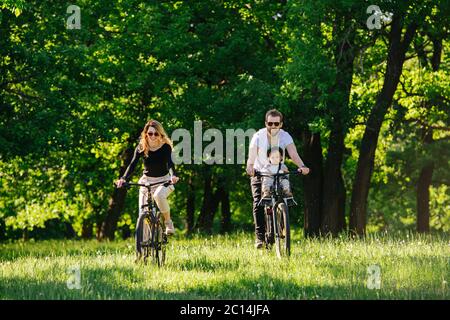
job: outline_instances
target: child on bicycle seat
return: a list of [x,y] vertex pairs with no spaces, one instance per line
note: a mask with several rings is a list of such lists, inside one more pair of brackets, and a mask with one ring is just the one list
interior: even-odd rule
[[[283,149],[279,147],[272,147],[267,152],[269,163],[262,168],[261,173],[266,174],[270,174],[283,173],[290,172],[286,166],[282,161],[283,157]],[[274,183],[274,177],[266,177],[265,175],[262,179],[262,198],[270,198],[270,190]],[[279,178],[281,189],[282,187],[284,197],[293,197],[290,187],[288,176],[282,176]]]

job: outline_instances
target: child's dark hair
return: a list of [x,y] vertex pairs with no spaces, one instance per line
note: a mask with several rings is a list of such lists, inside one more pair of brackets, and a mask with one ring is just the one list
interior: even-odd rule
[[267,152],[267,157],[270,157],[270,154],[275,151],[278,151],[280,154],[281,158],[283,158],[284,151],[283,150],[281,147],[271,147],[273,148],[269,148]]

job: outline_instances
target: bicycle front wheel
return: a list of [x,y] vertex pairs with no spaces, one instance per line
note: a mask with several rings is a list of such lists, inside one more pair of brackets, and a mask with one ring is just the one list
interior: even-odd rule
[[162,237],[161,247],[160,262],[160,266],[164,266],[166,261],[166,253],[167,241],[168,243],[166,234],[161,231]]
[[157,223],[157,224],[152,226],[152,240],[153,238],[152,254],[153,262],[159,266],[160,267],[161,267],[165,264],[166,256],[166,244],[167,240],[162,228],[161,223]]
[[264,211],[266,227],[265,234],[265,246],[267,250],[271,249],[274,242],[274,235],[273,220],[273,216],[272,209],[267,207],[266,207]]
[[274,219],[275,243],[277,257],[281,259],[283,257],[290,257],[290,229],[288,208],[285,203],[278,203],[275,210]]

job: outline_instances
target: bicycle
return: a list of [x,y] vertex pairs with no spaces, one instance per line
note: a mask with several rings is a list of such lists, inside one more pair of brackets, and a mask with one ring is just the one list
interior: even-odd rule
[[135,235],[137,259],[137,262],[141,256],[143,258],[145,265],[150,254],[153,263],[157,263],[158,267],[162,267],[165,263],[166,259],[166,247],[168,243],[168,237],[163,228],[162,216],[157,205],[156,204],[151,193],[151,188],[157,185],[162,185],[166,187],[172,184],[169,180],[157,183],[149,184],[131,183],[127,182],[122,185],[127,188],[133,186],[142,187],[146,187],[148,190],[147,204],[142,205],[141,209],[148,208],[145,214],[140,214],[137,222]]
[[274,182],[270,192],[271,198],[268,200],[262,198],[258,204],[258,206],[264,206],[266,230],[265,237],[265,243],[266,249],[270,249],[275,242],[275,245],[277,257],[281,259],[283,256],[290,257],[290,234],[289,211],[287,207],[297,205],[297,204],[293,198],[285,198],[280,184],[280,178],[292,174],[299,174],[299,171],[291,171],[284,173],[270,174],[266,174],[256,171],[254,176],[265,177],[274,177]]

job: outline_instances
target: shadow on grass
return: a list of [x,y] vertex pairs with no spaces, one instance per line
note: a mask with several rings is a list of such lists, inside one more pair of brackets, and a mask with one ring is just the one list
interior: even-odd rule
[[12,278],[2,279],[0,286],[0,299],[89,299],[120,299],[169,300],[190,299],[197,300],[220,299],[292,300],[309,299],[448,299],[448,291],[426,291],[421,288],[404,288],[400,289],[386,288],[379,290],[371,290],[366,288],[364,284],[351,286],[347,284],[325,285],[300,284],[266,275],[252,276],[250,269],[248,274],[242,274],[241,278],[211,279],[208,283],[202,282],[196,284],[181,281],[176,285],[170,284],[170,288],[166,286],[165,280],[148,282],[143,281],[145,277],[153,276],[149,268],[145,274],[140,268],[123,267],[115,269],[89,268],[82,271],[81,289],[68,289],[67,284],[63,281],[48,279],[39,280],[23,278]]
[[86,256],[97,256],[100,254],[110,254],[119,252],[128,253],[133,251],[133,247],[131,242],[127,243],[121,243],[107,242],[101,243],[94,241],[43,241],[41,242],[19,242],[11,244],[0,244],[0,261],[12,261],[23,258],[35,258],[56,257],[77,256],[81,255]]
[[231,260],[226,261],[220,260],[212,260],[205,257],[197,257],[193,259],[189,259],[175,265],[174,266],[176,269],[184,271],[200,271],[213,272],[219,270],[232,271],[238,269],[240,266],[240,260]]

